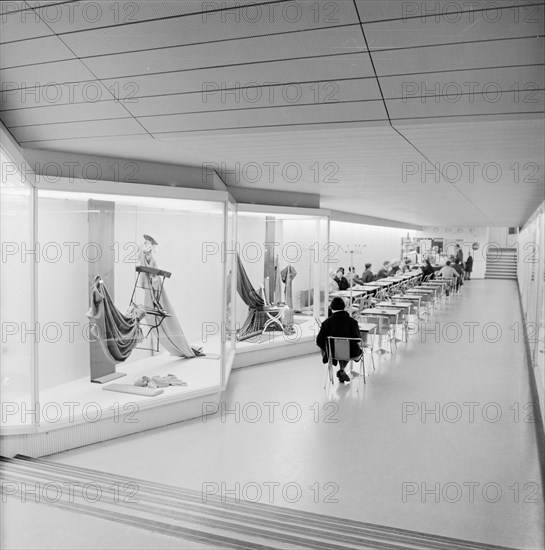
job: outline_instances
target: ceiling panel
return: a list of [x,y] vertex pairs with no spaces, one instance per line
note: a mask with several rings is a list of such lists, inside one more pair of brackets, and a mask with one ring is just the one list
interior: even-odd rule
[[[189,71],[181,73],[168,73],[159,75],[109,80],[103,81],[108,87],[123,90],[133,87],[137,90],[135,95],[139,97],[160,94],[192,92],[217,91],[225,89],[261,86],[272,90],[274,84],[285,84],[301,82],[332,81],[338,78],[350,78],[373,77],[373,70],[367,57],[341,56],[340,57],[268,63],[260,66],[248,65],[224,68]],[[297,98],[300,86],[294,85],[292,90],[286,89],[286,93],[290,93]],[[319,88],[323,84],[314,86]]]
[[370,101],[365,103],[349,104],[327,104],[314,106],[304,106],[246,110],[208,113],[200,113],[185,115],[173,115],[169,117],[149,117],[140,120],[150,133],[157,134],[168,132],[177,132],[248,127],[307,124],[314,124],[328,122],[342,122],[383,120],[386,118],[382,102],[376,101]]
[[388,99],[386,102],[390,116],[393,121],[400,119],[405,120],[413,118],[432,117],[447,117],[487,115],[501,115],[517,113],[545,113],[544,94],[543,90],[528,94],[532,102],[518,99],[514,92],[504,92],[496,96],[499,100],[493,101],[482,95],[468,96],[461,97],[457,102],[449,102],[446,97],[440,97],[438,102],[429,97],[425,102],[419,99],[410,99],[406,101],[400,99],[396,100]]
[[540,38],[487,42],[476,44],[457,44],[450,46],[437,46],[426,48],[392,51],[373,52],[372,57],[379,76],[423,73],[431,71],[466,70],[493,67],[514,66],[524,64],[538,64],[544,62],[544,56],[545,38]]
[[6,112],[2,114],[2,120],[7,127],[35,125],[40,124],[52,124],[64,122],[94,120],[113,118],[130,118],[131,116],[118,102],[111,100],[93,103],[53,105],[45,107],[22,109]]
[[[516,9],[512,8],[503,10],[481,11],[453,14],[449,16],[418,18],[402,20],[387,21],[366,25],[365,31],[370,49],[383,49],[475,41],[521,37],[534,37],[538,35],[543,35],[543,6],[520,6]],[[454,2],[449,2],[443,5],[462,6]],[[400,2],[405,8],[414,3]]]
[[7,86],[0,94],[0,104],[3,110],[32,108],[33,107],[49,107],[53,105],[70,104],[80,104],[93,103],[113,99],[115,94],[122,99],[122,103],[134,101],[131,89],[123,90],[124,94],[120,94],[119,90],[114,89],[110,91],[101,83],[97,81],[92,82],[55,84],[35,87],[35,82],[30,82],[27,86],[15,91]]
[[[63,9],[61,17],[50,17],[48,21],[52,29],[57,33],[72,32],[106,26],[139,23],[143,21],[202,12],[204,7],[206,13],[200,17],[212,17],[206,12],[213,9],[217,6],[229,9],[238,4],[242,5],[250,3],[250,0],[222,0],[221,3],[215,2],[207,2],[203,0],[142,0],[127,2],[119,2],[119,0],[100,0],[100,2],[78,2],[68,8]],[[249,7],[245,17],[252,17]],[[42,10],[43,16],[47,19],[47,10]],[[241,19],[245,10],[241,10]]]
[[[537,0],[497,0],[493,2],[486,0],[463,1],[459,2],[444,0],[421,0],[417,2],[394,0],[356,0],[361,20],[365,23],[389,20],[404,20],[409,21],[414,18],[419,21],[430,19],[435,21],[446,16],[455,22],[457,18],[456,13],[470,12],[495,7],[507,8],[517,4],[521,5],[534,4]],[[465,17],[469,23],[474,22],[477,13],[467,13],[459,17]],[[488,18],[502,17],[492,11]]]
[[76,59],[66,61],[20,67],[11,69],[0,69],[0,83],[10,82],[14,86],[21,87],[25,82],[28,86],[31,81],[32,85],[41,84],[71,82],[79,82],[87,80],[95,80],[94,75],[85,66],[82,62]]
[[[32,10],[26,9],[25,10],[3,13],[0,19],[0,43],[23,40],[35,37],[44,36],[48,36],[53,34],[46,24],[42,21],[37,13]],[[2,2],[2,4],[9,4],[12,2]]]
[[421,103],[440,103],[444,106],[459,103],[471,103],[482,95],[492,103],[498,101],[505,95],[514,94],[512,100],[521,103],[540,103],[534,100],[536,95],[531,91],[545,89],[545,65],[539,66],[524,66],[505,68],[492,68],[485,70],[446,72],[407,76],[381,77],[380,82],[385,98],[390,99],[404,99],[408,102],[413,98],[422,97]]
[[12,0],[8,2],[0,2],[0,14],[7,14],[11,12],[18,11],[27,7],[26,1],[22,0]]
[[296,87],[275,86],[274,88],[268,86],[258,89],[241,90],[235,94],[225,94],[218,89],[212,90],[205,95],[199,93],[139,98],[133,103],[126,105],[133,115],[137,116],[150,115],[165,115],[205,111],[213,111],[235,109],[250,109],[267,107],[312,104],[334,103],[350,101],[380,100],[380,93],[375,79],[361,79],[356,80],[300,85]]
[[12,130],[12,134],[20,143],[33,142],[40,140],[65,139],[69,139],[88,136],[108,136],[138,134],[142,134],[146,133],[138,123],[133,119],[122,119],[124,120],[80,122],[66,123],[59,124],[16,128]]
[[305,33],[304,38],[298,33],[246,39],[242,40],[183,46],[166,49],[99,57],[86,58],[85,63],[101,78],[119,77],[143,74],[219,66],[300,57],[353,53],[365,56],[365,44],[359,27],[346,27],[338,28],[334,27]]
[[[182,18],[109,28],[86,32],[63,35],[63,40],[80,56],[97,55],[101,54],[208,42],[213,41],[242,38],[248,36],[257,36],[270,33],[280,33],[324,27],[331,27],[349,23],[354,24],[355,10],[352,2],[341,2],[336,4],[339,8],[334,18],[322,20],[316,17],[316,8],[310,2],[300,3],[290,2],[291,7],[286,4],[272,4],[276,9],[272,18],[262,17],[255,22],[242,19],[237,23],[228,18],[222,21],[222,12],[212,12],[205,18],[201,15],[194,15]],[[284,12],[287,5],[288,9]]]
[[71,59],[75,57],[69,49],[55,36],[20,42],[16,42],[2,45],[0,49],[0,67],[5,68],[28,64],[36,64],[64,59]]

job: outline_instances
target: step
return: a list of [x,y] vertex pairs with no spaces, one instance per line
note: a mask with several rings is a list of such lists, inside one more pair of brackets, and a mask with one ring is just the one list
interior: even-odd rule
[[[175,487],[131,477],[19,456],[14,458],[0,458],[0,470],[3,480],[4,499],[22,497],[29,485],[41,492],[46,485],[60,488],[61,494],[55,493],[55,500],[40,500],[43,504],[109,520],[182,539],[225,548],[256,550],[304,548],[322,550],[488,550],[511,550],[504,547],[345,519],[268,504],[247,501]],[[84,498],[84,491],[92,484],[95,494],[102,496],[95,502]]]

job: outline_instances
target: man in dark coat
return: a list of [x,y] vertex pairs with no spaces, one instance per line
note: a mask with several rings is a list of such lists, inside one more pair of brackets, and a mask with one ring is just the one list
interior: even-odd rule
[[472,269],[473,263],[473,257],[469,254],[465,264],[465,279],[470,281]]
[[[343,298],[337,297],[332,300],[331,305],[332,315],[323,322],[317,336],[316,343],[322,351],[323,364],[328,362],[327,348],[328,336],[351,338],[361,338],[358,323],[355,319],[353,319],[345,309],[345,304]],[[344,370],[348,362],[339,360],[340,366],[337,376],[340,383],[351,380]],[[362,353],[359,343],[355,341],[350,341],[350,354],[352,358],[359,358]],[[333,359],[333,364],[337,366],[337,361]]]
[[365,266],[365,270],[362,275],[361,279],[363,284],[374,281],[375,277],[371,270],[372,264],[370,263],[366,263]]

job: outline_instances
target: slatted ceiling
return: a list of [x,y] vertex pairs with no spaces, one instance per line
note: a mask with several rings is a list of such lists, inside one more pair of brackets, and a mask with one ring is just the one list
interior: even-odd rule
[[[370,79],[330,82],[313,85],[301,85],[297,89],[277,86],[273,89],[264,87],[258,91],[250,89],[244,92],[234,93],[226,96],[219,91],[219,86],[204,96],[200,93],[182,94],[144,98],[140,98],[129,106],[131,113],[137,117],[146,117],[156,115],[167,115],[223,110],[268,108],[278,106],[290,106],[295,109],[302,105],[308,105],[324,103],[337,103],[370,100],[380,100],[380,94],[375,79]],[[291,94],[300,93],[300,98],[295,102],[289,95],[291,89]]]
[[[524,64],[540,64],[544,62],[544,56],[545,38],[537,38],[484,42],[476,44],[457,44],[450,46],[436,46],[428,48],[373,52],[372,57],[379,76],[414,74],[420,74],[433,71],[453,71],[475,69],[485,69],[489,67],[506,67]],[[454,73],[453,78],[457,79]]]
[[38,64],[46,62],[74,58],[74,56],[66,46],[55,36],[41,38],[33,40],[3,44],[0,49],[0,67],[5,68],[14,67],[22,65]]
[[2,121],[11,128],[15,128],[21,126],[25,126],[43,124],[55,124],[66,122],[130,117],[130,115],[117,101],[111,100],[98,103],[72,104],[57,105],[53,104],[49,107],[28,109],[23,109],[21,112],[17,111],[9,111],[2,114]]
[[[493,102],[497,91],[519,91],[518,102],[537,103],[532,101],[531,93],[522,90],[545,89],[545,74],[543,70],[534,66],[519,66],[507,68],[488,68],[484,70],[476,70],[460,71],[454,74],[449,71],[434,73],[403,76],[381,77],[380,82],[384,97],[388,99],[415,98],[419,96],[430,96],[421,102],[429,103],[436,101],[447,107],[448,99],[439,99],[435,100],[432,96],[451,94],[455,96],[449,100],[453,103],[468,103],[484,92],[488,92],[485,96]],[[461,98],[461,94],[470,94],[468,99]],[[505,94],[497,93],[500,97]]]
[[[316,17],[316,12],[311,3],[291,3],[300,9],[296,15],[281,16],[283,3],[273,5],[279,10],[272,23],[268,17],[261,17],[256,23],[242,19],[240,22],[222,21],[222,12],[212,12],[205,18],[200,14],[182,18],[148,22],[136,25],[126,25],[119,27],[101,29],[80,33],[62,35],[63,40],[80,56],[85,56],[154,48],[167,47],[221,40],[239,39],[247,37],[307,30],[323,27],[331,27],[347,24],[354,24],[355,11],[352,2],[340,2],[338,12],[331,23],[327,18],[323,21]],[[286,17],[292,17],[298,20],[291,21]]]
[[23,143],[31,141],[54,139],[66,139],[75,138],[83,136],[109,136],[129,134],[143,134],[147,132],[132,118],[121,119],[102,121],[78,122],[64,123],[53,125],[26,127],[18,127],[11,130],[13,135],[18,142]]
[[[460,102],[393,100],[402,81],[434,82],[499,82],[501,86],[523,81],[543,81],[544,38],[511,39],[519,32],[538,33],[529,10],[521,7],[517,13],[531,19],[509,27],[504,24],[515,10],[504,10],[498,23],[485,25],[483,15],[476,12],[473,26],[463,26],[464,14],[458,23],[447,23],[448,17],[419,17],[419,13],[436,9],[438,1],[356,0],[394,125],[414,144],[413,148],[390,127],[378,89],[372,71],[353,1],[331,2],[296,0],[283,3],[302,8],[302,18],[289,22],[285,16],[269,21],[265,5],[259,22],[250,23],[250,13],[239,10],[240,22],[230,13],[202,14],[79,32],[82,26],[110,25],[126,14],[110,1],[100,3],[103,13],[100,22],[78,19],[71,26],[66,19],[50,23],[83,59],[78,69],[73,54],[57,37],[59,51],[46,45],[50,38],[18,42],[1,49],[2,67],[34,62],[34,67],[0,71],[0,82],[52,81],[82,83],[89,71],[106,81],[100,84],[102,102],[88,104],[77,86],[75,102],[47,104],[27,94],[24,101],[11,95],[0,117],[24,143],[36,147],[198,165],[203,162],[223,162],[231,170],[236,162],[298,162],[303,166],[329,162],[338,164],[339,184],[314,183],[311,169],[297,190],[320,191],[326,208],[335,201],[335,209],[365,213],[420,224],[456,223],[493,225],[487,216],[497,216],[494,221],[505,221],[510,205],[513,217],[520,216],[536,201],[533,189],[520,187],[518,196],[496,194],[488,211],[484,207],[487,198],[474,189],[469,200],[452,185],[400,185],[402,162],[425,162],[416,147],[433,162],[475,158],[486,163],[493,151],[509,160],[536,158],[543,174],[543,127],[535,124],[543,103],[516,106],[531,111],[511,115],[499,114],[501,105],[472,103],[468,110]],[[230,103],[217,94],[202,102],[202,82],[314,81],[340,79],[335,97],[346,103],[332,104],[290,105],[284,100]],[[137,2],[139,20],[186,14],[204,3],[194,0],[187,2]],[[138,95],[175,93],[121,104],[112,102],[106,84],[118,90],[131,82],[139,85]],[[261,181],[229,181],[240,186],[293,190],[293,182],[269,181],[268,174]],[[417,17],[403,21],[410,9],[417,9]],[[479,41],[439,46],[442,41]],[[68,60],[39,66],[42,60]],[[156,132],[154,140],[140,124]],[[541,24],[544,17],[542,5],[537,11]],[[502,7],[515,4],[510,0],[501,0]],[[449,211],[440,206],[448,201]]]
[[150,133],[159,135],[169,132],[183,132],[216,129],[224,129],[265,126],[308,124],[310,120],[314,124],[331,122],[337,124],[344,121],[349,122],[356,120],[366,121],[382,120],[386,119],[382,102],[378,101],[370,101],[365,103],[351,104],[330,104],[292,107],[284,107],[194,114],[186,115],[173,115],[169,117],[149,117],[139,120]]
[[[249,65],[213,69],[186,71],[181,76],[177,73],[170,73],[132,78],[104,80],[105,85],[123,90],[132,84],[137,87],[137,96],[194,92],[201,93],[204,89],[217,90],[236,87],[241,88],[269,83],[283,83],[330,82],[340,78],[371,78],[373,73],[371,65],[367,57],[341,56],[333,58],[308,59],[303,64],[298,61],[286,61],[264,64],[256,76],[255,66]],[[297,86],[291,91],[294,97],[298,95],[299,87]],[[318,94],[323,84],[314,86]],[[226,100],[227,105],[233,104],[235,100]],[[256,95],[247,91],[250,98]],[[311,86],[302,83],[301,88]],[[283,87],[277,93],[282,93]],[[285,93],[290,93],[286,88]]]
[[[57,21],[52,19],[49,24],[55,33],[62,33],[80,31],[114,25],[136,23],[152,19],[159,19],[163,17],[180,16],[188,14],[201,12],[203,8],[203,0],[154,0],[126,2],[122,3],[117,0],[101,0],[90,6],[84,11],[81,4],[77,4],[70,10],[66,9],[62,11],[62,17]],[[215,4],[222,5],[228,8],[238,4],[242,5],[252,3],[248,0],[221,0],[221,2],[207,2],[211,10]]]
[[[114,88],[112,92],[99,81],[95,81],[62,85],[53,84],[50,86],[34,87],[35,82],[26,83],[28,87],[15,92],[11,91],[9,87],[4,91],[0,93],[0,104],[3,110],[21,110],[38,107],[46,109],[55,106],[66,104],[79,104],[81,109],[85,111],[87,105],[104,100],[108,101],[114,98],[113,93],[119,91]],[[128,89],[125,98],[132,98],[132,90]]]
[[[44,36],[48,36],[53,34],[46,24],[31,10],[25,10],[21,11],[3,13],[0,19],[0,43],[23,40],[36,37]],[[2,2],[5,4],[10,2]]]
[[479,11],[468,13],[459,13],[452,16],[420,18],[410,18],[401,24],[396,20],[380,22],[364,26],[370,50],[404,47],[416,47],[424,45],[428,46],[437,44],[471,42],[469,41],[538,36],[543,34],[543,6],[532,5],[492,12],[484,11]]
[[19,87],[26,83],[27,86],[39,84],[44,84],[69,82],[78,82],[95,80],[93,73],[86,68],[78,59],[72,59],[66,61],[34,65],[12,69],[0,69],[0,82],[4,83],[9,82]]
[[324,55],[354,53],[365,56],[366,48],[359,27],[334,27],[305,33],[304,41],[299,33],[245,39],[241,40],[176,47],[163,50],[155,50],[133,53],[127,53],[103,57],[93,57],[85,58],[85,64],[101,78],[106,78],[145,74],[149,72],[162,72],[221,66],[226,65],[263,62],[302,57],[312,57]]
[[18,11],[27,7],[26,1],[22,0],[12,0],[8,2],[0,2],[0,14],[7,14],[11,12]]
[[[444,117],[475,116],[499,115],[503,113],[515,114],[522,113],[534,113],[538,111],[545,112],[544,91],[531,92],[531,102],[522,99],[527,94],[503,91],[498,94],[465,96],[452,96],[430,97],[423,99],[412,98],[407,100],[400,99],[396,100],[387,100],[388,111],[392,120],[431,117]],[[492,100],[488,98],[497,98],[497,100]]]

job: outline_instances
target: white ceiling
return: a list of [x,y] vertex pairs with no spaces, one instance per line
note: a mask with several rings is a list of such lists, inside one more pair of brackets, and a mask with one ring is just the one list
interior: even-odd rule
[[228,186],[320,194],[322,207],[421,225],[521,226],[544,197],[544,65],[544,1],[380,0],[234,0],[215,2],[196,0],[152,0],[84,2],[23,0],[1,4],[0,119],[23,147],[193,165],[214,163]]

